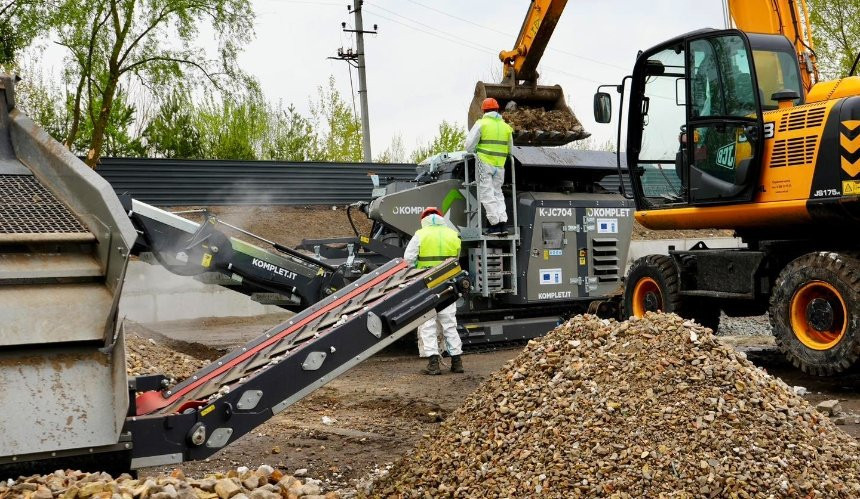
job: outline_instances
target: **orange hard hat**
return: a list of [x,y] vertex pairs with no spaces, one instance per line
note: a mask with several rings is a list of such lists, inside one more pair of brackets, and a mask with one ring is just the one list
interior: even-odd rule
[[431,206],[424,209],[419,218],[423,220],[426,217],[433,214],[437,215],[442,216],[442,214],[437,207],[435,207]]
[[500,107],[496,99],[492,98],[485,98],[482,103],[482,111],[491,111],[498,110]]

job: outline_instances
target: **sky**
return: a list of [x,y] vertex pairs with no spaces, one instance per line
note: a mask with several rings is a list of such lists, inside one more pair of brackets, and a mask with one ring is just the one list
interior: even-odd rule
[[[526,0],[366,0],[363,11],[365,30],[377,24],[379,34],[366,36],[366,55],[372,148],[374,157],[387,148],[396,134],[400,134],[408,150],[433,138],[442,119],[466,126],[467,111],[477,80],[494,81],[501,73],[498,51],[511,49],[530,3]],[[679,0],[570,0],[539,67],[542,84],[559,84],[565,89],[567,100],[586,127],[600,143],[614,137],[614,126],[594,124],[592,113],[592,99],[598,83],[618,83],[632,67],[636,53],[673,36],[702,27],[723,27],[722,0],[683,1]],[[294,104],[304,112],[317,87],[333,74],[341,91],[348,99],[351,93],[347,63],[328,59],[340,47],[354,47],[353,35],[341,31],[341,21],[353,28],[353,17],[347,10],[348,0],[253,0],[257,16],[255,41],[248,45],[240,60],[241,66],[259,79],[268,98]],[[353,69],[353,87],[357,93],[358,77]]]
[[[408,151],[432,139],[443,119],[466,127],[467,112],[477,80],[494,81],[502,72],[497,52],[512,49],[529,4],[528,0],[365,0],[364,9],[365,30],[377,23],[379,34],[366,36],[366,51],[370,124],[373,155],[377,156],[390,146],[393,136],[400,135]],[[570,0],[539,67],[542,84],[559,84],[565,89],[567,101],[598,143],[614,140],[615,126],[594,124],[592,114],[592,98],[598,84],[617,84],[631,69],[637,52],[678,34],[704,27],[723,27],[722,0]],[[333,75],[342,94],[352,104],[353,89],[358,110],[358,79],[354,69],[352,90],[347,63],[330,59],[340,47],[354,47],[354,35],[342,32],[341,22],[353,29],[353,17],[346,9],[351,0],[251,0],[256,13],[255,38],[239,57],[240,66],[259,80],[268,99],[294,105],[305,114],[318,87]],[[61,60],[59,53],[47,60]]]

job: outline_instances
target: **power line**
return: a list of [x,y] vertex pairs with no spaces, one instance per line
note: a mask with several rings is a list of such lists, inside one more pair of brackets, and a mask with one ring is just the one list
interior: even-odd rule
[[[425,24],[395,13],[394,14],[413,23],[428,27],[436,31],[430,31],[416,27],[386,16],[377,12],[373,12],[377,16],[410,29],[468,48],[488,54],[497,55],[497,50],[471,41],[461,37],[439,30],[434,27]],[[577,79],[599,84],[603,82],[572,73],[550,65],[542,64],[542,67]],[[380,6],[372,6],[373,9],[382,9]],[[390,12],[390,10],[383,9]]]
[[[436,12],[453,19],[508,37],[513,38],[513,34],[488,26],[467,19],[447,12],[438,8],[430,6],[415,0],[407,0],[409,2],[429,10]],[[593,63],[627,71],[629,68],[596,59],[569,51],[553,47],[546,47],[549,51],[567,55],[588,61]]]

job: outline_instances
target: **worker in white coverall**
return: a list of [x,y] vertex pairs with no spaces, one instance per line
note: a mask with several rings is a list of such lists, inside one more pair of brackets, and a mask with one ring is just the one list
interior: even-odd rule
[[[427,207],[421,215],[421,227],[410,240],[404,252],[404,258],[408,264],[418,268],[434,267],[447,259],[459,257],[461,245],[459,234],[448,226],[440,211],[435,207]],[[440,328],[445,340],[447,350],[451,357],[451,372],[464,373],[461,357],[462,351],[462,343],[457,331],[456,304],[452,304],[437,313],[436,317],[427,321],[418,328],[419,340],[422,344],[423,356],[428,358],[428,365],[422,372],[429,375],[440,375],[440,352],[438,342],[438,334]]]
[[505,201],[502,191],[505,175],[505,165],[513,147],[513,130],[503,119],[499,112],[499,104],[494,98],[486,98],[482,104],[482,109],[485,113],[483,117],[475,122],[466,139],[465,147],[468,152],[475,153],[477,157],[476,173],[478,184],[478,194],[483,205],[489,226],[486,234],[502,236],[507,234],[506,224],[507,218]]

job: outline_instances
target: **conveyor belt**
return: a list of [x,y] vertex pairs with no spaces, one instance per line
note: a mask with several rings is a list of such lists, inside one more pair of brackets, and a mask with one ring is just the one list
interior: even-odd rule
[[188,460],[205,458],[398,339],[432,316],[433,312],[454,302],[465,279],[460,268],[453,259],[433,269],[410,269],[403,260],[396,259],[218,360],[172,388],[142,392],[136,397],[132,416],[126,420],[126,429],[133,437],[133,468],[175,463]]
[[181,411],[190,405],[201,405],[197,401],[205,401],[217,396],[222,389],[253,375],[261,369],[283,360],[288,353],[308,340],[319,336],[321,332],[333,326],[346,317],[369,306],[374,302],[423,271],[415,269],[407,269],[404,261],[386,270],[374,272],[369,283],[363,283],[362,289],[352,286],[340,292],[330,300],[315,307],[289,321],[274,328],[237,350],[201,370],[172,389],[159,394],[157,398],[152,394],[145,394],[143,399],[139,398],[137,404],[137,414],[159,413],[167,414]]

